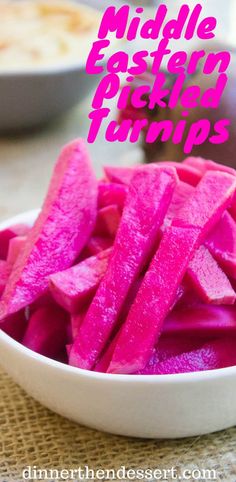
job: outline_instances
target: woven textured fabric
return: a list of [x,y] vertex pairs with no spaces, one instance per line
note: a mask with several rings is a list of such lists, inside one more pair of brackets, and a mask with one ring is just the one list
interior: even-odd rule
[[8,376],[0,371],[0,426],[1,430],[0,453],[0,481],[22,481],[22,471],[25,466],[35,465],[39,468],[71,469],[88,465],[91,469],[119,469],[123,464],[128,468],[145,468],[158,469],[177,467],[180,472],[183,468],[196,469],[215,469],[219,475],[217,480],[227,482],[236,482],[236,428],[207,436],[173,441],[143,440],[124,438],[102,433],[80,426],[68,421],[49,411],[24,393]]

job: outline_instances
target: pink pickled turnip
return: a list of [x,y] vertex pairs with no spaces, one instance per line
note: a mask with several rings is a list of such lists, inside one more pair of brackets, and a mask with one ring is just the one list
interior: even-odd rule
[[163,224],[162,231],[164,230],[166,226],[170,225],[173,219],[178,213],[184,204],[194,192],[194,187],[180,180],[176,187],[168,210]]
[[226,173],[208,172],[202,179],[188,200],[181,209],[169,228],[165,231],[156,254],[152,261],[122,329],[109,368],[110,373],[133,373],[144,368],[150,358],[153,349],[161,333],[164,321],[176,298],[178,288],[183,279],[190,261],[198,248],[211,229],[218,221],[230,203],[236,184],[236,178]]
[[[208,303],[210,302],[219,304],[224,303],[228,304],[233,304],[235,300],[235,294],[226,275],[222,271],[205,247],[201,247],[199,252],[196,252],[194,258],[189,267],[188,273],[203,300]],[[226,211],[206,240],[205,244],[215,258],[230,276],[236,275],[236,225],[229,213]],[[176,188],[162,228],[162,232],[171,223],[172,219],[176,216],[183,205],[194,192],[194,188],[184,182],[180,182]]]
[[140,370],[146,366],[156,343],[161,333],[163,323],[166,316],[175,303],[179,286],[181,283],[188,266],[190,260],[197,246],[199,231],[197,228],[190,228],[186,229],[177,227],[169,227],[165,231],[158,250],[152,261],[127,318],[121,330],[111,363],[108,371],[112,373],[133,373]]
[[[169,334],[163,334],[160,339],[157,346],[154,350],[152,355],[146,367],[141,371],[135,374],[149,374],[153,366],[156,366],[156,364],[169,358],[175,356],[179,355],[187,351],[197,350],[203,343],[201,337],[197,338],[195,334],[192,336],[185,337],[181,336],[176,337],[174,332]],[[106,373],[110,364],[118,338],[119,332],[114,338],[108,345],[107,348],[95,366],[94,371]]]
[[233,175],[236,175],[236,173],[235,169],[225,165],[217,163],[211,160],[207,160],[200,157],[188,157],[183,161],[183,165],[188,165],[201,172],[202,176],[203,175],[209,170],[217,171],[226,172]]
[[236,280],[236,224],[234,220],[228,212],[226,211],[220,220],[210,233],[205,242],[205,246],[208,248],[212,255],[217,261],[224,271],[230,276]]
[[[111,183],[116,183],[120,184],[129,185],[132,179],[134,174],[137,170],[140,167],[143,169],[143,166],[139,166],[135,167],[120,167],[108,166],[104,166],[104,171],[107,178]],[[144,168],[146,167],[145,165]]]
[[45,356],[52,357],[52,358],[56,357],[60,354],[67,343],[67,337],[68,317],[63,310],[55,305],[50,305],[46,307],[38,309],[30,318],[27,329],[22,342],[24,346],[32,350]]
[[112,248],[100,253],[95,256],[88,258],[67,270],[54,274],[49,277],[49,288],[56,302],[72,314],[77,312],[87,303],[91,300],[106,272],[111,254]]
[[[207,249],[202,246],[195,254],[193,259],[190,264],[188,270],[188,275],[201,298],[208,303],[223,304],[234,304],[236,297],[235,293],[227,277],[218,265]],[[222,250],[227,244],[232,253],[234,247],[232,242],[233,230],[232,223],[234,222],[227,211],[226,211],[204,244],[209,247],[209,240],[217,238],[215,243],[212,241],[213,251],[217,253],[217,241],[221,248],[221,254],[227,258],[227,252]],[[181,181],[176,188],[162,228],[162,232],[177,214],[183,205],[194,192],[193,187]],[[235,226],[235,268],[236,266],[236,224]],[[231,223],[227,222],[228,218],[231,218]],[[231,256],[231,260],[233,265],[233,256]],[[228,260],[230,260],[230,256],[228,256]]]
[[116,334],[112,341],[109,341],[107,346],[104,352],[99,359],[94,368],[94,371],[104,373],[106,373],[113,355],[113,354],[116,344],[118,338],[118,334]]
[[54,304],[54,300],[48,288],[46,292],[30,305],[27,307],[29,310],[30,315],[39,309],[49,305]]
[[69,268],[76,259],[86,244],[94,228],[97,211],[97,182],[91,167],[89,157],[84,142],[80,140],[76,140],[64,148],[56,164],[47,195],[42,210],[28,236],[24,249],[17,259],[0,303],[0,320],[32,303],[46,291],[48,283],[48,277],[56,272]]
[[199,303],[191,307],[182,306],[184,307],[174,309],[167,317],[164,323],[163,330],[163,334],[172,335],[172,336],[181,335],[183,336],[216,337],[223,334],[224,335],[231,333],[236,335],[236,308],[229,306],[222,306],[208,305]]
[[190,262],[187,272],[188,279],[190,279],[193,286],[202,300],[207,303],[218,304],[234,304],[236,300],[236,294],[229,280],[210,253],[206,247],[202,245],[195,253],[193,258]]
[[11,272],[11,268],[7,262],[8,261],[0,260],[0,297],[4,291],[9,277]]
[[114,205],[110,205],[99,210],[97,216],[96,224],[94,232],[95,235],[100,235],[104,237],[108,236],[114,238],[118,229],[121,217],[121,214],[119,209],[118,206]]
[[219,221],[225,210],[230,206],[236,187],[236,177],[224,172],[208,171],[204,176],[188,200],[183,206],[176,217],[173,221],[173,225],[186,228],[190,226],[198,227],[201,231],[203,239]]
[[[224,338],[208,343],[197,350],[192,351],[180,354],[180,355],[169,358],[166,360],[161,362],[157,361],[157,363],[152,365],[149,370],[144,370],[145,374],[158,375],[185,373],[219,369],[236,365],[236,351],[235,349],[236,339]],[[142,374],[142,370],[138,373]]]
[[94,367],[94,371],[102,372],[106,372],[108,368],[118,339],[120,327],[125,320],[136,296],[142,281],[141,277],[135,281],[130,290],[127,297],[126,302],[123,307],[120,314],[119,321],[116,327],[117,332],[112,341],[108,341],[107,346],[99,360]]
[[13,266],[17,259],[20,253],[23,249],[25,245],[26,241],[26,236],[19,236],[12,238],[9,243],[9,247],[7,257],[7,262],[9,266]]
[[124,205],[127,196],[128,188],[127,186],[121,184],[115,183],[104,182],[100,181],[98,184],[98,207],[101,208],[106,207],[110,205],[117,205],[122,212]]
[[127,297],[124,305],[120,314],[118,325],[116,327],[116,331],[118,331],[114,337],[113,340],[108,342],[107,347],[104,351],[102,355],[99,359],[95,366],[94,371],[102,372],[106,372],[109,366],[119,334],[120,327],[125,320],[136,296],[140,286],[142,282],[142,277],[139,277],[134,283],[131,287]]
[[163,165],[173,167],[175,168],[178,175],[180,181],[184,182],[192,186],[197,186],[199,182],[201,179],[202,175],[200,171],[194,167],[186,165],[182,163],[172,162],[173,161],[169,161],[165,162],[161,162],[157,164],[160,166],[165,166]]
[[169,359],[180,355],[184,353],[192,351],[197,350],[202,347],[204,342],[201,337],[193,336],[179,336],[177,337],[171,333],[172,334],[163,334],[158,341],[158,345],[154,349],[150,359],[145,368],[135,373],[145,375],[155,374],[156,368],[159,363],[164,362]]
[[66,347],[66,351],[68,359],[69,359],[70,352],[72,347],[72,344],[67,344]]
[[186,283],[184,282],[180,284],[177,290],[177,291],[173,306],[170,308],[172,308],[176,305],[182,302],[183,299],[185,298],[189,288],[188,288]]
[[229,210],[231,215],[232,215],[233,218],[236,222],[236,190],[235,193],[233,197],[231,205]]
[[194,167],[190,166],[180,163],[170,161],[166,162],[151,163],[144,166],[140,165],[129,167],[125,167],[105,166],[104,171],[107,178],[110,182],[119,183],[126,185],[129,185],[135,172],[136,172],[140,169],[148,169],[154,166],[161,168],[171,167],[175,169],[180,180],[193,186],[197,185],[201,179],[202,175],[200,171]]
[[3,229],[5,230],[0,231],[0,259],[6,260],[8,252],[10,240],[18,236],[26,236],[30,230],[29,226],[25,224],[17,224],[12,226],[8,228]]
[[113,244],[113,239],[109,237],[99,236],[97,236],[93,235],[88,242],[85,248],[82,253],[82,259],[85,259],[89,257],[97,255],[97,254],[110,248]]
[[140,274],[155,244],[158,232],[170,203],[176,183],[176,178],[174,170],[169,168],[161,169],[154,167],[148,170],[138,170],[132,179],[121,221],[115,241],[108,269],[101,283],[93,300],[70,353],[70,364],[83,368],[89,369],[93,367],[106,344],[117,322],[131,287]]
[[15,340],[19,342],[22,342],[23,337],[26,330],[27,324],[28,323],[25,314],[25,310],[24,310],[19,311],[19,312],[9,316],[4,321],[0,323],[0,329],[1,329],[7,334]]
[[88,308],[89,307],[86,307],[78,313],[71,316],[71,330],[72,340],[73,342],[76,338],[79,332],[80,327],[86,315]]

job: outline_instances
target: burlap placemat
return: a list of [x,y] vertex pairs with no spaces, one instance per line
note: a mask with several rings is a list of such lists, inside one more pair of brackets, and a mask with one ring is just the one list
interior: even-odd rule
[[178,467],[180,470],[187,467],[201,469],[215,469],[218,474],[218,480],[229,482],[236,482],[236,428],[207,436],[174,441],[142,440],[124,438],[101,433],[72,423],[49,411],[24,393],[8,376],[0,371],[0,391],[1,395],[0,406],[1,441],[0,452],[0,481],[22,481],[22,471],[25,466],[34,465],[40,468],[75,468],[86,465],[93,469],[102,468],[119,469],[123,464],[128,468],[165,468]]

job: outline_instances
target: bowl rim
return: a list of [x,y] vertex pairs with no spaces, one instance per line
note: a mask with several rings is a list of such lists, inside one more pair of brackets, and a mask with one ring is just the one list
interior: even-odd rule
[[[66,364],[37,353],[29,349],[20,343],[16,341],[0,329],[0,344],[3,343],[24,356],[39,362],[41,364],[53,368],[61,370],[63,369],[64,373],[69,373],[75,376],[83,376],[98,380],[111,380],[129,383],[137,383],[138,381],[148,383],[154,382],[167,384],[170,383],[184,383],[206,381],[223,378],[227,376],[236,376],[236,366],[212,370],[208,370],[188,373],[175,374],[159,375],[120,374],[113,374],[97,372],[78,368]],[[33,209],[16,215],[0,222],[0,230],[4,229],[14,224],[21,223],[32,224],[34,219],[36,218],[40,211],[40,209]],[[1,350],[0,352],[0,364],[1,362]]]
[[8,70],[0,71],[0,79],[5,78],[14,78],[33,77],[37,77],[35,78],[54,75],[58,75],[84,70],[86,65],[86,60],[80,63],[75,61],[66,63],[67,64],[59,63],[54,65],[50,65],[42,66],[35,68],[31,67],[23,69],[22,70],[13,68]]
[[157,375],[122,374],[113,374],[98,372],[77,368],[55,360],[35,352],[16,341],[0,329],[0,346],[2,342],[12,350],[17,352],[24,357],[33,360],[43,366],[56,369],[66,374],[70,374],[73,376],[87,378],[99,381],[109,381],[131,383],[143,382],[149,384],[172,384],[187,383],[206,382],[217,379],[219,380],[227,377],[236,376],[236,366],[224,368],[220,369],[177,374]]

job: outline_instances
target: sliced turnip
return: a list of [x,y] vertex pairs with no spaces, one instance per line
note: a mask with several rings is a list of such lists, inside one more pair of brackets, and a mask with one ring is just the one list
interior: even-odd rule
[[194,167],[181,163],[173,162],[168,161],[168,162],[161,163],[163,162],[158,163],[159,166],[163,165],[173,167],[175,168],[178,175],[180,181],[184,182],[192,186],[197,186],[200,180],[201,180],[202,174],[199,170]]
[[26,330],[27,324],[28,322],[25,314],[25,310],[22,310],[17,313],[9,316],[4,321],[0,323],[0,329],[1,329],[7,334],[14,339],[19,342],[22,342],[23,337]]
[[[191,332],[188,337],[184,336],[180,336],[176,337],[176,334],[173,330],[173,334],[172,332],[166,334],[164,333],[159,340],[158,345],[153,351],[153,353],[146,367],[141,371],[135,374],[150,374],[152,367],[155,367],[157,363],[159,363],[171,357],[179,355],[188,351],[196,350],[203,345],[203,341],[201,336],[198,338],[194,332],[192,337]],[[119,334],[117,334],[115,338],[109,343],[106,350],[103,354],[100,359],[95,366],[94,371],[106,373],[110,364],[118,338]]]
[[110,182],[119,183],[126,185],[129,185],[135,172],[140,169],[147,169],[151,168],[155,165],[160,168],[165,167],[171,167],[175,169],[178,175],[179,180],[187,183],[193,186],[197,185],[201,179],[202,175],[200,171],[195,168],[191,166],[186,165],[182,163],[172,162],[169,161],[167,162],[152,163],[145,166],[139,165],[131,167],[123,167],[105,166],[104,171],[107,178]]
[[9,248],[9,244],[10,240],[18,236],[23,236],[27,235],[30,230],[29,226],[25,224],[17,224],[12,226],[1,231],[0,232],[0,259],[6,260]]
[[70,352],[72,347],[72,344],[67,344],[66,347],[66,351],[68,359],[69,359]]
[[162,229],[162,233],[166,227],[170,225],[173,219],[178,213],[184,204],[194,192],[194,187],[182,181],[180,181],[177,185],[174,192],[169,208],[165,217]]
[[197,241],[199,234],[199,229],[195,228],[190,228],[186,229],[177,227],[169,227],[165,231],[158,250],[152,261],[127,318],[122,328],[109,369],[110,373],[133,373],[140,370],[145,367],[149,360],[159,335],[161,335],[162,325],[166,316],[175,303],[179,286],[182,280],[192,256],[197,246]]
[[50,305],[54,304],[54,300],[49,289],[49,287],[46,292],[30,305],[27,308],[29,311],[30,316],[36,311],[41,308],[43,308],[49,305]]
[[236,222],[236,193],[235,191],[234,197],[233,197],[231,205],[229,210],[231,215],[232,215],[233,218]]
[[163,329],[163,333],[174,336],[179,335],[185,336],[216,337],[223,334],[234,333],[236,336],[236,308],[229,306],[218,306],[201,304],[200,303],[190,307],[185,306],[180,309],[175,309],[169,314],[164,323]]
[[76,338],[79,332],[80,327],[86,315],[88,308],[89,307],[86,307],[78,313],[71,316],[71,330],[72,340],[73,342]]
[[68,317],[64,311],[58,307],[52,305],[37,310],[31,317],[22,343],[28,348],[43,355],[54,358],[58,356],[63,350],[67,342],[67,335]]
[[132,373],[144,368],[151,356],[152,351],[162,330],[163,323],[176,298],[178,288],[183,279],[190,261],[196,250],[212,228],[218,221],[230,203],[236,186],[236,178],[226,173],[208,172],[202,179],[192,195],[179,212],[178,217],[173,220],[171,227],[166,229],[157,252],[153,259],[142,284],[119,337],[109,369],[110,373]]
[[92,256],[97,255],[97,254],[110,248],[113,244],[114,240],[110,237],[98,236],[93,235],[88,242],[88,243],[83,251],[82,255],[82,259],[85,259]]
[[236,364],[236,354],[235,347],[236,339],[222,338],[222,339],[205,344],[204,346],[196,350],[181,354],[177,356],[169,358],[166,360],[152,365],[149,370],[144,370],[145,374],[160,375],[184,373],[218,369],[233,366]]
[[87,242],[95,225],[97,210],[97,182],[91,167],[89,157],[84,142],[80,140],[76,140],[64,148],[56,164],[47,196],[40,214],[29,234],[24,249],[17,259],[3,295],[0,305],[0,320],[32,303],[46,291],[48,283],[48,277],[56,272],[69,268],[76,259]]
[[4,291],[9,277],[11,272],[11,268],[7,262],[3,260],[0,260],[0,297]]
[[205,241],[205,245],[209,250],[213,256],[228,275],[235,279],[236,279],[236,224],[234,220],[226,210],[221,219],[211,232]]
[[119,209],[117,205],[110,205],[99,210],[98,212],[94,234],[99,235],[103,237],[110,237],[114,238],[118,229],[121,217],[121,214]]
[[119,334],[116,334],[116,335],[111,342],[110,340],[104,352],[96,364],[94,368],[94,371],[104,373],[106,373],[107,370],[111,361],[113,354],[118,338]]
[[[154,348],[153,353],[148,363],[144,369],[135,373],[138,374],[144,374],[146,375],[151,374],[155,374],[156,368],[159,363],[164,362],[169,359],[180,355],[184,353],[192,351],[197,350],[203,346],[204,341],[201,337],[197,337],[196,334],[192,336],[180,336],[176,337],[176,335],[171,333],[172,334],[163,334],[158,341],[158,345]],[[206,339],[206,342],[211,341],[211,340]]]
[[236,175],[236,173],[235,169],[225,165],[217,163],[213,161],[204,159],[200,157],[188,157],[190,158],[186,158],[183,162],[183,165],[188,165],[201,172],[202,176],[203,175],[209,170],[226,172],[233,175]]
[[218,223],[225,210],[230,206],[236,187],[236,177],[224,172],[220,172],[208,171],[203,177],[199,184],[187,202],[183,206],[173,221],[173,226],[186,227],[193,226],[201,229],[202,238],[206,238],[206,233],[208,234],[213,227]]
[[111,254],[113,248],[111,248],[85,260],[67,270],[54,274],[49,277],[49,286],[52,294],[56,302],[72,314],[76,313],[87,303],[91,300],[106,272]]
[[117,205],[122,212],[124,205],[127,195],[128,190],[127,186],[121,184],[115,183],[104,182],[100,181],[98,185],[98,207],[101,208],[106,207],[110,205]]
[[[132,179],[134,174],[140,166],[134,167],[120,167],[108,166],[104,166],[104,172],[108,180],[112,183],[116,183],[120,184],[129,185]],[[143,170],[143,166],[141,166],[142,168]]]
[[176,183],[175,171],[169,168],[161,169],[154,167],[147,170],[138,170],[132,180],[114,246],[108,269],[101,283],[89,309],[70,354],[70,364],[83,368],[92,368],[105,346],[116,324],[130,289],[142,270],[150,253],[154,247],[157,235],[171,200]]
[[[208,248],[212,255],[218,262],[223,269],[228,275],[236,278],[236,223],[230,214],[226,210],[222,217],[210,233],[205,242],[205,246]],[[166,226],[170,225],[172,220],[176,216],[183,205],[194,192],[194,188],[186,183],[180,182],[176,188],[161,231],[163,232]]]
[[[236,295],[228,279],[216,262],[207,249],[202,246],[195,254],[193,259],[190,264],[188,270],[188,275],[203,301],[208,303],[223,304],[234,304]],[[236,273],[236,225],[228,212],[226,211],[214,229],[208,237],[205,244],[208,248],[211,243],[212,248],[210,251],[214,254],[216,259],[225,258],[225,263],[227,260],[232,268],[228,273],[232,275],[233,267]],[[180,210],[184,204],[194,192],[194,188],[186,183],[180,182],[176,188],[169,208],[162,227],[162,233],[166,228],[166,226],[170,225],[175,216],[177,216]],[[226,244],[230,254],[227,256]],[[235,241],[234,238],[234,231],[235,233]]]
[[17,259],[20,253],[23,249],[25,245],[27,237],[25,236],[19,236],[12,238],[9,243],[9,246],[7,258],[7,262],[9,266],[13,266]]
[[195,253],[188,267],[187,273],[188,277],[202,300],[207,303],[218,304],[229,304],[233,305],[236,300],[236,294],[229,280],[210,253],[207,248],[202,245]]

